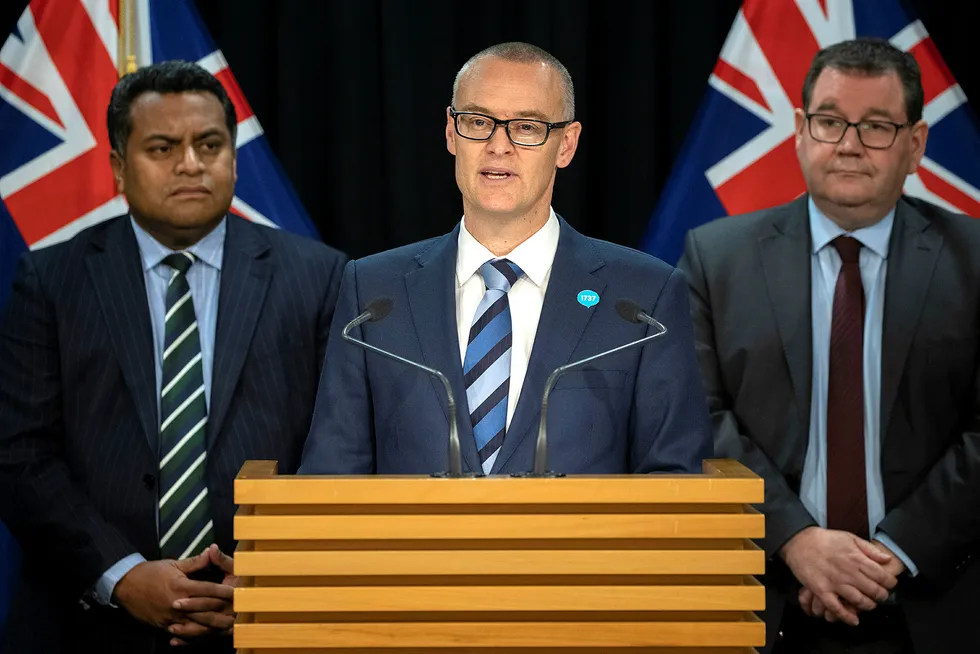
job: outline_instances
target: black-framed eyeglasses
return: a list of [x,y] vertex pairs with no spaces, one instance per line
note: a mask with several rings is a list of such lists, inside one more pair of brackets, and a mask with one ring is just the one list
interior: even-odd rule
[[510,141],[516,145],[533,147],[543,145],[547,140],[552,130],[564,128],[574,121],[550,122],[524,118],[518,118],[503,120],[484,114],[473,112],[459,112],[450,107],[450,113],[454,120],[456,132],[463,138],[480,141],[486,141],[492,138],[498,125],[503,125]]
[[836,144],[841,142],[849,127],[854,127],[860,141],[866,148],[875,149],[888,149],[893,145],[900,130],[906,127],[910,127],[911,123],[897,123],[879,120],[870,120],[855,122],[849,122],[838,116],[815,113],[806,115],[809,127],[810,136],[816,141]]

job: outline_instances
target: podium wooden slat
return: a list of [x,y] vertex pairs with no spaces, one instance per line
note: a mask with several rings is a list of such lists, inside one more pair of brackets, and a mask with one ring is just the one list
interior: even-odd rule
[[732,622],[511,622],[507,623],[487,622],[286,624],[239,624],[235,632],[253,648],[274,647],[354,647],[387,648],[427,647],[433,649],[452,647],[545,647],[616,648],[696,645],[701,646],[757,646],[759,621],[750,614],[745,620]]
[[244,585],[235,591],[235,645],[248,654],[437,651],[447,653],[505,648],[514,652],[602,652],[614,647],[631,652],[745,654],[764,643],[764,626],[751,612],[764,609],[764,588],[750,576],[764,573],[764,553],[749,540],[764,536],[764,517],[748,505],[763,502],[763,481],[735,461],[706,461],[704,475],[449,479],[422,477],[278,477],[274,462],[247,462],[235,482],[235,537],[240,541],[234,566]]
[[716,575],[722,574],[745,575],[760,575],[764,573],[765,553],[748,541],[750,549],[713,551],[697,550],[664,550],[651,557],[649,550],[489,550],[459,551],[453,550],[391,551],[268,551],[262,552],[240,551],[235,558],[236,573],[248,576],[387,576],[403,574],[441,576],[476,576],[496,574],[496,570],[506,569],[512,575],[655,575],[676,574],[679,570],[687,574]]

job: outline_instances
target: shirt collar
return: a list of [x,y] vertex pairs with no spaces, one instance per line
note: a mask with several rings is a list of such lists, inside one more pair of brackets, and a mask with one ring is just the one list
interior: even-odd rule
[[[201,261],[220,271],[222,264],[227,218],[224,218],[213,230],[202,239],[185,250],[194,255]],[[131,221],[139,248],[144,271],[152,270],[162,263],[163,259],[177,251],[170,249],[163,245],[147,232],[130,216]]]
[[[560,226],[555,212],[551,208],[549,217],[544,226],[506,255],[507,259],[519,266],[529,280],[539,287],[543,284],[552,265],[557,248],[560,232]],[[496,256],[474,238],[467,229],[464,215],[459,231],[456,269],[457,283],[460,287],[470,279],[486,261],[501,258]]]
[[848,232],[835,223],[818,209],[811,197],[808,201],[809,219],[813,254],[816,254],[840,235],[847,234],[856,239],[866,248],[872,251],[883,259],[887,259],[889,242],[894,220],[895,209],[890,210],[883,219],[873,225],[856,230],[852,232]]

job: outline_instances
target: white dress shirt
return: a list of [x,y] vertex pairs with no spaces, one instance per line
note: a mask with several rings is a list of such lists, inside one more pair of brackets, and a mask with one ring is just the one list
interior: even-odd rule
[[509,427],[516,408],[527,371],[528,364],[559,239],[560,225],[552,208],[548,221],[539,230],[504,257],[497,257],[471,235],[467,230],[464,216],[459,230],[455,288],[456,312],[461,363],[464,359],[470,328],[477,308],[486,290],[479,268],[489,260],[505,258],[518,265],[524,274],[512,287],[508,294],[512,324],[512,342],[511,365],[506,424]]

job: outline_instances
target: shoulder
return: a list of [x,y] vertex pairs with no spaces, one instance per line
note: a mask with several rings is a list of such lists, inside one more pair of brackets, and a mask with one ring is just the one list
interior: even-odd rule
[[128,237],[133,239],[132,232],[127,230],[129,216],[117,216],[82,230],[71,238],[61,242],[29,251],[22,256],[30,261],[34,268],[40,273],[50,270],[64,270],[83,265],[84,257],[92,248],[104,249],[114,240]]
[[[929,224],[929,228],[947,235],[973,239],[980,237],[980,217],[971,217],[964,214],[953,212],[922,199],[908,196],[904,196],[900,201],[899,207],[901,208],[903,204],[923,217]],[[980,241],[973,241],[976,245],[980,246]]]
[[229,217],[229,220],[240,221],[240,227],[252,232],[255,236],[267,242],[275,251],[281,262],[290,263],[316,262],[321,265],[328,263],[334,265],[347,259],[342,252],[318,240],[279,229],[256,224],[237,217]]

